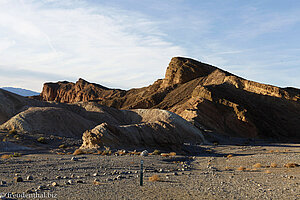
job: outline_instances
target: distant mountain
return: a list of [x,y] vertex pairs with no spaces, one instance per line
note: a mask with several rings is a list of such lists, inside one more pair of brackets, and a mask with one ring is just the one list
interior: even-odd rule
[[3,87],[0,89],[3,89],[10,92],[23,96],[32,96],[39,95],[39,93],[34,91],[29,90],[20,88],[8,87]]

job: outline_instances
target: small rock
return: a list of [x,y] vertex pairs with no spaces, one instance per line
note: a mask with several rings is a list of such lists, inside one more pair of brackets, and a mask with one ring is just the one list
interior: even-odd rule
[[160,174],[161,173],[165,171],[163,169],[159,169]]
[[33,178],[30,174],[29,176],[27,176],[26,180],[33,180]]
[[179,174],[176,172],[174,172],[173,175],[177,176]]
[[34,189],[32,188],[33,189],[29,189],[24,192],[29,194],[31,193],[34,193]]
[[64,179],[68,179],[68,177],[66,176],[61,177]]
[[120,175],[119,175],[115,178],[117,178],[117,180],[123,179],[127,177]]
[[94,173],[93,176],[96,177],[94,176],[99,176],[99,174],[98,173]]
[[41,185],[36,188],[39,190],[45,190],[47,188],[45,186]]
[[54,187],[58,186],[58,183],[54,182],[53,182],[50,184]]
[[44,177],[40,180],[47,180],[49,178],[46,177]]
[[80,183],[85,183],[81,180],[78,180],[75,182]]
[[75,178],[75,174],[71,174],[71,178]]
[[23,182],[23,181],[22,177],[16,177],[14,178],[16,182]]
[[147,150],[143,150],[145,151],[142,151],[140,155],[143,156],[148,156],[148,154],[149,154]]
[[61,176],[56,176],[56,179],[61,179]]
[[72,157],[71,160],[74,161],[78,161],[78,158],[76,157]]

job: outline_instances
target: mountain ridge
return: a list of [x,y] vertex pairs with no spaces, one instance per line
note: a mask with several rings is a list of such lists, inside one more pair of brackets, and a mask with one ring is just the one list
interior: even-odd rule
[[208,129],[225,135],[255,138],[274,137],[283,138],[287,137],[296,138],[300,137],[297,131],[300,126],[300,90],[295,88],[281,88],[244,79],[221,69],[189,58],[175,57],[171,59],[163,79],[159,79],[151,85],[146,87],[127,90],[110,89],[105,87],[90,83],[81,79],[74,83],[62,84],[64,83],[45,83],[42,92],[39,96],[40,100],[49,101],[55,101],[65,103],[72,103],[82,101],[94,101],[100,104],[121,109],[142,109],[156,108],[168,110],[177,114],[202,129]]

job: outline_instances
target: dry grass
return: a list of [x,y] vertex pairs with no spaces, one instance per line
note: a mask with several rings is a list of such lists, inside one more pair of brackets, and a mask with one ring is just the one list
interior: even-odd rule
[[81,149],[76,149],[73,153],[73,155],[81,155],[87,153]]
[[241,166],[236,169],[240,171],[245,171],[247,169],[245,167]]
[[149,176],[149,181],[153,182],[160,181],[161,181],[161,179],[158,175],[154,175],[150,177]]
[[300,165],[296,164],[297,163],[288,163],[284,165],[284,167],[289,168],[294,168]]
[[270,166],[272,168],[276,168],[278,165],[275,163],[271,163]]
[[234,155],[231,154],[227,155],[227,158],[232,158],[233,156]]
[[261,163],[257,163],[253,165],[253,168],[261,168],[262,166],[262,164]]
[[6,159],[11,158],[11,155],[5,154],[1,156],[2,159]]

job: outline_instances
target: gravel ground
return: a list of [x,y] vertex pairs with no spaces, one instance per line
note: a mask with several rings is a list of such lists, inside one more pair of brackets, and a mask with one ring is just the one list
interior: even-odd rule
[[[63,199],[181,199],[300,199],[300,167],[288,168],[283,166],[288,163],[295,163],[300,164],[300,146],[295,144],[274,144],[272,145],[238,146],[231,145],[201,146],[203,150],[199,156],[182,156],[178,155],[166,158],[159,155],[151,155],[143,157],[137,155],[105,156],[89,154],[85,155],[59,155],[47,152],[34,153],[30,152],[23,152],[22,156],[5,159],[0,159],[0,193],[11,199],[18,199],[15,195],[27,196],[28,199]],[[140,185],[140,160],[144,160],[144,185]],[[148,178],[157,174],[160,180],[152,182]],[[24,180],[18,183],[13,177],[20,177]],[[269,167],[272,163],[278,164],[275,168]],[[252,167],[258,162],[261,166]],[[244,170],[237,170],[242,166]]]

